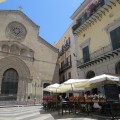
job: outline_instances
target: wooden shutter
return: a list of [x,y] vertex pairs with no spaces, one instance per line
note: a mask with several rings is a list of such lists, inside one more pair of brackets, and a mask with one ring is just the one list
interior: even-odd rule
[[89,48],[87,45],[84,49],[83,47],[83,58],[85,64],[86,62],[90,61]]
[[120,27],[119,27],[114,30],[110,32],[110,35],[112,44],[113,50],[115,50],[119,48],[120,48]]

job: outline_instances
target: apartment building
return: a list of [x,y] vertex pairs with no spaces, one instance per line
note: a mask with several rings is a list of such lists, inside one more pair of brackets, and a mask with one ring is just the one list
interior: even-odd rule
[[58,63],[59,65],[59,83],[63,83],[65,81],[69,79],[73,79],[78,78],[78,75],[76,63],[76,53],[74,37],[72,31],[72,24],[66,31],[63,35],[60,40],[55,43],[54,46],[55,47],[58,49],[59,49]]
[[73,24],[72,29],[75,39],[77,47],[78,48],[76,54],[77,52],[77,67],[79,71],[79,78],[91,78],[97,75],[99,75],[105,73],[116,74],[120,74],[120,12],[119,14],[120,8],[120,0],[85,0],[72,15],[71,18],[73,20]]

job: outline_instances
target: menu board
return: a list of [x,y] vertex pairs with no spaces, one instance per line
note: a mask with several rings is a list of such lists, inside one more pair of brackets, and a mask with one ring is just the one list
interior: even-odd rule
[[104,85],[104,87],[106,99],[107,102],[115,102],[119,101],[119,93],[118,86],[115,84],[108,84]]

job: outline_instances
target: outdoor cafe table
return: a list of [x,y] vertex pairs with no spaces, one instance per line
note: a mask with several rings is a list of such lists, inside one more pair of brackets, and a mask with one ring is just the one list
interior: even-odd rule
[[65,109],[65,113],[68,109],[70,115],[71,105],[72,103],[69,101],[63,101],[59,103],[58,106],[58,114],[60,114],[60,110],[62,115],[63,115]]
[[102,108],[102,109],[105,115],[106,114],[108,116],[114,117],[112,116],[115,116],[119,111],[120,113],[120,101],[116,102],[108,102],[105,100],[91,100],[87,99],[89,100],[85,100],[86,105],[87,109],[86,110],[86,114],[87,112],[88,116],[91,111],[89,108],[89,104],[90,105],[94,103],[98,103],[101,104]]
[[[85,102],[81,101],[76,102],[78,103],[70,101],[65,101],[61,102],[58,106],[58,114],[62,114],[62,116],[65,112],[66,114],[66,110],[70,115],[70,111],[71,113],[74,109],[75,112],[73,113],[76,113],[76,109],[78,109],[75,107],[79,107],[79,112],[81,108],[81,104],[86,104],[86,111],[85,111],[87,114],[88,115],[94,111],[94,113],[98,111],[97,110],[93,111],[95,110],[89,109],[89,106],[93,105],[94,102],[96,102],[100,104],[101,104],[101,105],[103,109],[102,109],[104,114],[107,114],[105,115],[110,116],[111,114],[111,117],[115,115],[116,111],[115,109],[119,107],[119,108],[118,112],[119,111],[120,113],[120,109],[119,105],[120,107],[120,101],[118,102],[114,102],[112,103],[113,109],[111,109],[111,103],[107,102],[105,101],[107,100],[88,100],[90,99],[87,100],[83,101]],[[112,114],[111,113],[112,111]]]

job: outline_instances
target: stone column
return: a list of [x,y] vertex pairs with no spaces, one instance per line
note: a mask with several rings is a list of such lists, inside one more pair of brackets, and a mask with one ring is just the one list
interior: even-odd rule
[[25,89],[26,83],[24,79],[23,80],[19,80],[18,84],[18,88],[17,99],[19,101],[25,101],[25,99],[26,87]]

